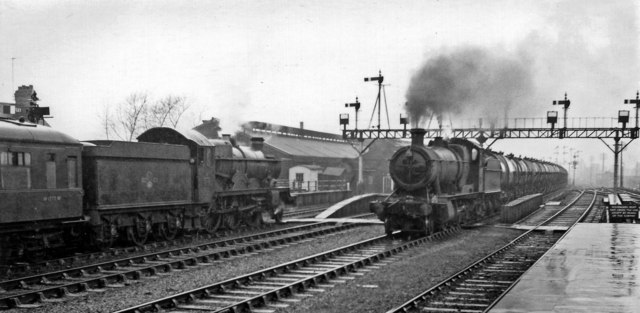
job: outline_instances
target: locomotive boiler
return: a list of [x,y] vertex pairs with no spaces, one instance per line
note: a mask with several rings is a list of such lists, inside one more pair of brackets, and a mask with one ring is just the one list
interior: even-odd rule
[[437,230],[461,224],[471,224],[496,213],[501,204],[525,194],[550,191],[561,188],[566,185],[567,171],[555,164],[538,160],[517,158],[512,155],[507,156],[485,149],[470,141],[463,139],[444,140],[438,137],[424,145],[425,129],[411,129],[412,139],[411,145],[398,149],[389,160],[389,172],[395,186],[392,194],[384,200],[371,202],[370,208],[385,224],[385,230],[388,235],[397,230],[430,234]]

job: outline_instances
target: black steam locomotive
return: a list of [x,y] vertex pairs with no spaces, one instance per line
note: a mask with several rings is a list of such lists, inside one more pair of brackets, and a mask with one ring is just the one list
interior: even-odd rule
[[75,241],[104,247],[110,245],[120,237],[141,246],[150,236],[171,239],[181,230],[199,230],[214,232],[223,224],[230,229],[236,228],[241,222],[255,227],[263,222],[263,212],[278,220],[282,217],[283,201],[290,200],[289,188],[275,187],[273,179],[280,173],[280,161],[262,152],[263,138],[252,138],[251,147],[238,146],[230,138],[211,140],[195,131],[179,131],[168,128],[153,128],[140,135],[137,142],[101,141],[82,142],[48,127],[7,119],[0,119],[0,260],[22,254],[26,251],[60,247]]
[[499,154],[483,148],[465,139],[453,139],[446,141],[437,137],[424,147],[425,129],[412,129],[412,145],[396,150],[389,163],[389,172],[395,185],[394,191],[386,200],[371,202],[370,208],[385,224],[386,233],[390,235],[395,230],[428,234],[440,229],[462,224],[470,224],[496,213],[501,204],[526,194],[553,191],[564,187],[567,182],[567,171],[561,166],[548,162]]

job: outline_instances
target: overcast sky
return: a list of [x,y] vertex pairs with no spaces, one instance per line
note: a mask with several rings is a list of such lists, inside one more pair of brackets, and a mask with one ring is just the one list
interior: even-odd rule
[[[376,75],[380,69],[385,77],[387,102],[392,128],[397,128],[412,76],[430,59],[451,53],[464,47],[473,47],[501,55],[517,56],[530,66],[535,91],[520,98],[510,113],[510,117],[544,117],[547,110],[555,110],[551,103],[567,92],[572,102],[569,117],[617,116],[617,110],[632,108],[623,104],[623,99],[633,97],[640,86],[639,33],[637,20],[640,10],[635,1],[476,1],[235,1],[24,1],[0,0],[0,102],[13,102],[13,93],[18,85],[34,85],[42,104],[51,107],[53,126],[80,139],[104,138],[97,115],[105,106],[116,105],[133,92],[145,92],[156,98],[168,95],[186,96],[191,107],[181,126],[193,127],[200,118],[220,117],[225,132],[233,132],[240,121],[255,120],[294,126],[303,120],[307,129],[338,133],[338,113],[354,113],[343,105],[358,96],[363,105],[360,127],[368,125],[377,90],[376,84],[363,82],[363,77]],[[609,150],[599,141],[537,140],[518,144],[513,141],[497,142],[495,148],[519,154],[550,158],[557,145],[583,150],[583,158],[588,162],[590,154],[599,163],[601,153]],[[453,114],[444,119],[479,117],[476,111],[472,116]],[[14,81],[12,85],[12,56],[14,60]]]

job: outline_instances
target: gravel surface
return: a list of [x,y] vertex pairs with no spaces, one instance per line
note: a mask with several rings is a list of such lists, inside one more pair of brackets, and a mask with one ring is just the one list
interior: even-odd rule
[[[286,247],[282,246],[270,252],[261,253],[257,255],[243,255],[233,259],[211,265],[205,265],[180,271],[175,271],[167,276],[156,276],[138,281],[132,281],[123,288],[107,289],[99,294],[93,292],[89,295],[74,297],[61,303],[46,304],[39,308],[31,309],[28,312],[46,312],[50,313],[65,312],[111,312],[164,297],[191,289],[197,288],[287,262],[360,241],[383,234],[383,226],[363,226],[322,237],[294,243]],[[26,312],[22,309],[13,309],[4,312]]]
[[368,272],[364,275],[332,288],[321,294],[314,293],[314,297],[305,298],[300,303],[278,311],[287,313],[300,312],[328,313],[348,312],[352,313],[365,312],[384,312],[400,305],[479,259],[501,247],[522,233],[521,231],[497,227],[487,226],[474,229],[464,230],[460,233],[436,242],[427,243],[416,249],[412,249],[399,255],[401,260],[384,266],[379,270]]
[[297,223],[275,224],[270,223],[259,228],[242,227],[234,231],[228,231],[228,234],[219,233],[220,238],[209,238],[207,234],[201,235],[194,233],[188,234],[176,241],[171,243],[159,243],[157,247],[152,247],[150,242],[144,250],[125,252],[115,255],[109,251],[105,252],[105,255],[97,259],[90,260],[82,258],[76,262],[68,265],[62,265],[53,263],[45,269],[38,266],[25,270],[19,270],[13,271],[4,269],[0,269],[0,280],[6,280],[35,275],[45,272],[49,272],[78,267],[136,256],[176,249],[183,247],[193,246],[218,241],[226,240],[232,238],[273,231],[303,225],[307,223]]

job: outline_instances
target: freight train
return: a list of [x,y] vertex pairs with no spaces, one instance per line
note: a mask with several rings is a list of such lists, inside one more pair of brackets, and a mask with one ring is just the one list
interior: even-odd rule
[[27,252],[79,243],[108,248],[116,239],[124,239],[138,245],[143,244],[150,236],[172,240],[181,230],[215,231],[222,225],[234,230],[241,222],[255,227],[263,222],[263,212],[280,221],[284,203],[291,200],[288,188],[276,187],[274,180],[280,173],[280,161],[262,152],[263,138],[252,138],[251,146],[239,146],[230,138],[212,140],[193,130],[183,131],[167,128],[152,128],[141,134],[136,142],[104,141],[82,142],[46,126],[0,118],[0,260],[23,255]]
[[425,129],[411,129],[412,141],[411,145],[398,149],[391,158],[389,164],[389,173],[395,185],[393,193],[385,199],[370,203],[370,208],[384,224],[387,236],[396,230],[411,233],[429,234],[438,230],[459,225],[471,224],[496,213],[501,204],[526,194],[549,192],[563,188],[567,182],[567,171],[562,167],[553,163],[501,154],[483,148],[474,143],[464,139],[453,139],[446,141],[441,138],[435,138],[425,147],[424,142]]

